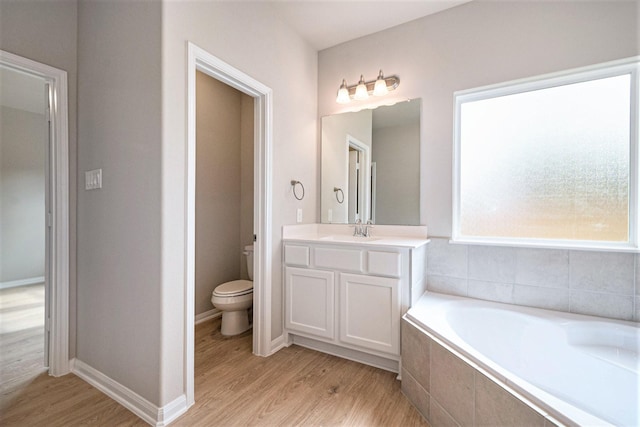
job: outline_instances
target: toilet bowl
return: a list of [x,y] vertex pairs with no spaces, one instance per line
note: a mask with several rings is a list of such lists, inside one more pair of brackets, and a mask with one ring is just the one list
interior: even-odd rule
[[[211,301],[214,307],[222,311],[221,334],[227,336],[237,335],[246,331],[251,327],[249,316],[249,308],[251,308],[253,303],[253,282],[250,280],[235,280],[218,285],[214,290],[212,294]],[[249,278],[253,279],[253,245],[249,245],[244,248],[244,254],[247,260],[247,267]]]

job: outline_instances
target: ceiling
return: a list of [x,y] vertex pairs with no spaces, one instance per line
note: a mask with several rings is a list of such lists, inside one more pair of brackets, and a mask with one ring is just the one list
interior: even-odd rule
[[279,12],[281,17],[298,33],[316,49],[321,50],[432,14],[466,3],[472,0],[357,0],[341,1],[333,0],[285,0],[281,1],[273,1],[274,6]]
[[[321,50],[361,37],[466,3],[472,0],[349,0],[345,1],[335,0],[262,0],[271,2],[285,22],[289,25],[315,48]],[[0,104],[11,107],[42,114],[44,110],[43,80],[22,73],[0,68]]]

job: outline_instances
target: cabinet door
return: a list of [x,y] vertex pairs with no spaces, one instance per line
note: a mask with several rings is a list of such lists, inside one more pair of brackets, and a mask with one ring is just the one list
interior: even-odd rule
[[400,302],[399,295],[400,283],[399,279],[349,274],[340,274],[340,288],[339,339],[343,342],[383,352],[399,355],[400,343]]
[[334,321],[335,317],[335,290],[334,273],[330,271],[315,270],[290,267],[285,267],[285,326],[288,330],[301,332],[325,338],[334,339],[335,335]]

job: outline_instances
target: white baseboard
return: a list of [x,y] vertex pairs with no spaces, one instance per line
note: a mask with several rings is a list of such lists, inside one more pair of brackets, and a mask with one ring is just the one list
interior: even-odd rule
[[24,279],[9,281],[4,282],[0,282],[0,289],[6,289],[16,287],[29,285],[41,283],[44,283],[45,279],[44,275],[39,277],[35,277]]
[[204,322],[208,320],[222,316],[222,311],[214,308],[208,311],[199,314],[195,316],[195,323],[196,325],[200,323]]
[[271,345],[270,347],[271,349],[268,355],[269,356],[273,355],[274,354],[283,348],[287,347],[291,345],[291,343],[287,343],[285,339],[285,335],[283,332],[283,334],[271,341]]
[[188,408],[185,395],[181,395],[173,401],[162,407],[158,407],[126,387],[108,377],[96,369],[77,359],[74,359],[71,364],[73,373],[122,405],[134,413],[144,421],[153,426],[160,427],[166,426],[189,409]]

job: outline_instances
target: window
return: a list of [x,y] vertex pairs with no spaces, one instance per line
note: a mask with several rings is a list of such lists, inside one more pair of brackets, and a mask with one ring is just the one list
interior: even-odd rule
[[602,65],[511,83],[455,93],[455,124],[453,241],[542,245],[546,246],[638,248],[638,108],[638,57]]

